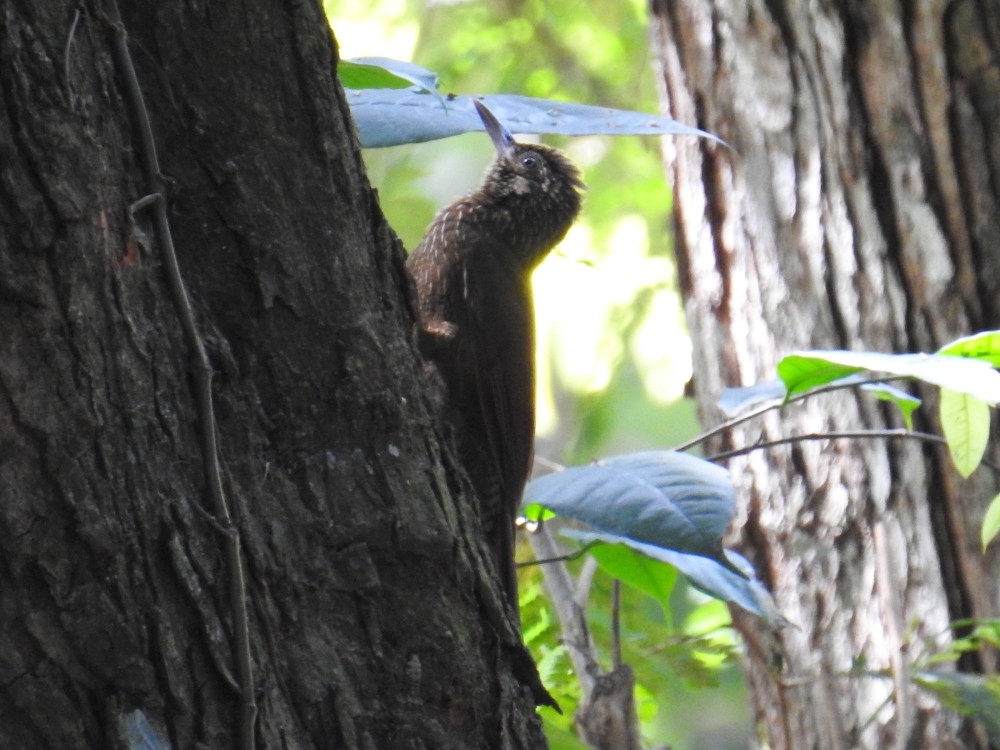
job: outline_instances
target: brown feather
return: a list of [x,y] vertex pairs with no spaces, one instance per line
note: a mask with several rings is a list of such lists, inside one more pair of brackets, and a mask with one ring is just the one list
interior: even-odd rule
[[534,363],[534,318],[530,279],[533,269],[564,236],[580,210],[583,186],[578,171],[561,152],[543,146],[519,144],[484,117],[498,150],[498,160],[490,167],[479,190],[441,210],[406,263],[417,288],[421,351],[438,376],[444,390],[445,418],[454,436],[460,458],[478,496],[480,516],[485,533],[491,537],[498,573],[516,613],[517,598],[513,556],[514,524],[532,462],[535,402]]

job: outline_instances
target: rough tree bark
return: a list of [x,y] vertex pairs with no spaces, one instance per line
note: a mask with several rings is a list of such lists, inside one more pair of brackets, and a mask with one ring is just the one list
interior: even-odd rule
[[[488,553],[425,405],[400,249],[365,178],[343,93],[335,79],[336,49],[317,2],[185,3],[121,0],[121,11],[156,137],[180,265],[212,365],[223,484],[242,545],[248,625],[258,718],[253,733],[262,748],[536,748],[544,745],[530,695],[518,679],[525,657],[486,562]],[[147,192],[136,110],[128,105],[110,1],[8,0],[0,9],[0,748],[137,748],[134,731],[155,732],[165,748],[235,747],[240,713],[228,532],[211,517],[192,356],[169,285],[149,207],[130,216],[130,206]]]
[[[996,108],[1000,98],[1000,6],[991,2],[928,0],[888,2],[777,0],[653,0],[654,40],[661,66],[665,106],[674,117],[717,133],[734,147],[734,152],[702,143],[671,143],[668,159],[674,181],[677,250],[696,355],[696,393],[707,421],[719,421],[713,403],[722,388],[770,380],[778,357],[796,348],[841,348],[899,352],[932,350],[956,337],[1000,325],[1000,196],[995,179],[1000,163]],[[998,615],[996,550],[984,557],[978,548],[978,531],[986,501],[997,491],[995,479],[984,472],[972,481],[960,481],[943,450],[912,443],[833,441],[803,443],[731,462],[745,502],[736,535],[776,594],[778,607],[795,625],[772,634],[746,618],[737,618],[747,642],[747,670],[761,735],[772,748],[939,748],[980,746],[974,731],[906,680],[912,665],[947,643],[949,620]],[[893,411],[865,397],[828,397],[729,436],[721,448],[790,434],[900,424]],[[989,654],[962,664],[966,669],[993,669]],[[924,427],[935,428],[933,399],[921,409]],[[882,669],[893,677],[862,677]]]

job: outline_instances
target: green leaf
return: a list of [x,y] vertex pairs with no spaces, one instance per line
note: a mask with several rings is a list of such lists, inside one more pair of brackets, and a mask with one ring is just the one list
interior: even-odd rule
[[515,95],[459,95],[437,96],[413,90],[354,89],[346,85],[349,104],[362,145],[368,149],[428,141],[485,129],[472,103],[475,98],[487,106],[504,126],[513,134],[614,135],[691,135],[724,143],[714,135],[655,114]]
[[993,618],[980,619],[976,618],[961,618],[950,623],[952,634],[952,640],[944,649],[933,654],[927,660],[928,664],[952,663],[958,660],[963,654],[1000,647],[1000,620]]
[[992,499],[988,506],[984,517],[981,532],[981,540],[984,551],[988,545],[1000,532],[1000,493]]
[[[608,534],[567,528],[562,534],[583,543],[603,542],[615,546],[626,545],[638,553],[676,568],[693,586],[712,597],[731,604],[735,604],[769,622],[776,627],[785,627],[788,623],[778,612],[771,596],[756,577],[749,561],[731,550],[725,550],[730,564],[725,567],[712,559],[696,554],[689,554],[642,543]],[[591,550],[601,549],[604,545],[595,545]]]
[[933,693],[946,705],[962,715],[972,717],[980,722],[993,743],[1000,743],[1000,678],[996,675],[977,675],[954,672],[942,672],[923,670],[914,674],[914,682],[921,687]]
[[941,348],[937,354],[958,356],[980,360],[988,363],[992,366],[1000,368],[1000,331],[987,331],[961,338]]
[[912,431],[912,413],[922,404],[922,400],[903,390],[886,383],[868,383],[861,386],[863,390],[874,393],[879,400],[889,401],[895,404],[901,411],[907,429]]
[[536,503],[529,503],[521,507],[521,514],[527,520],[531,522],[542,522],[556,517],[556,513],[549,510],[540,504]]
[[537,503],[563,517],[573,518],[599,530],[640,542],[707,557],[732,570],[739,572],[723,551],[722,537],[734,514],[735,490],[726,470],[703,459],[673,451],[653,451],[613,457],[588,466],[571,468],[533,480],[526,486],[523,504]]
[[732,661],[734,652],[738,652],[740,646],[738,638],[732,628],[732,618],[730,610],[722,600],[710,600],[698,604],[685,618],[682,628],[691,640],[690,645],[694,657],[701,663],[711,669],[721,669],[727,661]]
[[777,370],[779,377],[784,384],[789,396],[807,392],[858,372],[864,368],[839,365],[823,357],[821,352],[811,354],[807,353],[787,355],[777,364]]
[[686,617],[683,626],[684,632],[690,636],[698,636],[725,628],[732,624],[732,619],[730,611],[721,600],[716,599],[702,603],[693,609]]
[[[858,384],[862,389],[872,393],[881,400],[892,402],[901,410],[907,429],[912,429],[912,414],[922,403],[919,398],[888,383],[866,382],[863,376],[853,374],[840,378],[832,377],[838,370],[827,371],[826,364],[816,368],[814,362],[805,363],[788,356],[779,366],[779,373],[784,366],[788,379],[809,381],[815,378],[821,381],[819,385],[842,385],[847,388]],[[770,402],[778,403],[788,397],[789,393],[783,380],[773,380],[746,387],[725,389],[716,403],[728,417],[732,417],[751,408]],[[806,392],[815,386],[804,382],[800,384]]]
[[414,87],[422,92],[440,96],[437,87],[438,76],[434,72],[412,63],[383,57],[362,57],[341,61],[338,66],[338,75],[345,89],[406,89]]
[[778,365],[778,373],[788,389],[790,395],[805,392],[851,374],[863,371],[881,372],[918,379],[931,384],[965,393],[993,406],[1000,404],[1000,373],[984,360],[940,354],[885,354],[869,352],[834,351],[807,351],[794,353],[784,358]]
[[343,86],[350,89],[398,89],[409,88],[413,83],[390,72],[379,66],[358,63],[346,60],[341,60],[338,65],[338,76]]
[[968,477],[978,466],[985,452],[989,437],[990,423],[990,412],[988,406],[976,397],[947,388],[942,388],[940,396],[940,417],[943,432],[956,468],[963,477]]
[[608,575],[654,598],[661,606],[668,622],[672,621],[672,614],[669,604],[669,599],[677,580],[677,569],[654,560],[623,544],[595,544],[589,551]]

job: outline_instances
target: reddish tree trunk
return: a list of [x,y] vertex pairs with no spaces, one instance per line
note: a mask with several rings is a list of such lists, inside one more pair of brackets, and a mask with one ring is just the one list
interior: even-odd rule
[[[733,151],[692,141],[667,144],[676,193],[677,250],[696,355],[696,391],[707,422],[718,422],[714,401],[722,389],[771,379],[779,357],[801,347],[928,352],[963,334],[1000,326],[1000,196],[995,181],[1000,151],[994,113],[1000,94],[997,66],[1000,13],[996,5],[971,2],[851,2],[654,0],[652,10],[666,106],[672,116],[712,131],[731,143]],[[747,668],[760,730],[771,748],[973,747],[978,741],[969,726],[911,683],[909,674],[949,642],[948,623],[959,618],[997,616],[996,555],[978,550],[978,532],[986,502],[997,490],[995,478],[983,471],[970,482],[958,478],[945,451],[915,442],[837,441],[802,443],[730,462],[744,501],[736,536],[774,590],[778,606],[794,626],[773,634],[745,616],[737,619],[747,641]],[[865,395],[824,397],[732,434],[723,447],[792,434],[901,424],[891,409]],[[926,393],[921,425],[935,430],[934,393]],[[962,666],[973,670],[994,667],[984,654]]]

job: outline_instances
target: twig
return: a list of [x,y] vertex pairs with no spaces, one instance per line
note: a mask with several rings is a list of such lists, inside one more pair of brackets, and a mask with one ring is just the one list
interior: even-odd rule
[[821,440],[877,438],[902,438],[915,439],[938,443],[944,443],[944,439],[939,436],[928,433],[916,432],[900,428],[898,429],[841,431],[824,433],[809,433],[785,437],[768,441],[761,441],[753,444],[707,456],[706,460],[717,462],[756,451],[793,443]]
[[515,567],[520,568],[529,567],[539,565],[544,565],[570,561],[578,559],[584,555],[594,546],[601,542],[593,541],[586,544],[573,552],[544,559],[535,559],[517,563]]
[[621,637],[620,624],[620,594],[621,584],[617,577],[612,584],[612,647],[613,669],[617,669],[622,663]]
[[677,446],[672,450],[685,451],[710,439],[715,436],[773,410],[779,410],[787,406],[817,395],[848,389],[854,389],[864,385],[888,382],[895,380],[905,379],[903,375],[883,378],[873,378],[869,380],[834,383],[786,398],[764,404],[743,414],[726,421],[707,431]]
[[702,433],[687,441],[673,448],[673,450],[680,452],[686,451],[710,439],[715,436],[766,413],[770,411],[779,409],[786,405],[786,401],[775,403],[768,403],[739,416],[726,421],[707,431]]
[[136,202],[135,207],[150,207],[153,213],[156,235],[161,251],[169,285],[193,364],[196,400],[201,422],[201,440],[207,485],[212,507],[219,525],[225,530],[227,564],[230,576],[230,603],[232,608],[234,638],[233,652],[240,692],[239,748],[251,750],[255,747],[255,726],[257,710],[252,666],[245,577],[239,532],[234,527],[223,487],[212,393],[213,371],[195,321],[195,315],[183,280],[171,234],[163,190],[163,180],[148,112],[128,47],[128,40],[116,0],[109,0],[110,18],[113,34],[115,58],[124,82],[127,101],[135,119],[141,142],[140,152],[150,194]]
[[[898,428],[897,429],[845,431],[824,433],[810,433],[761,442],[706,457],[706,460],[717,462],[756,451],[776,447],[781,445],[807,441],[845,439],[912,439],[947,446],[947,440],[941,436],[929,433]],[[1000,475],[1000,464],[983,457],[979,463]]]

